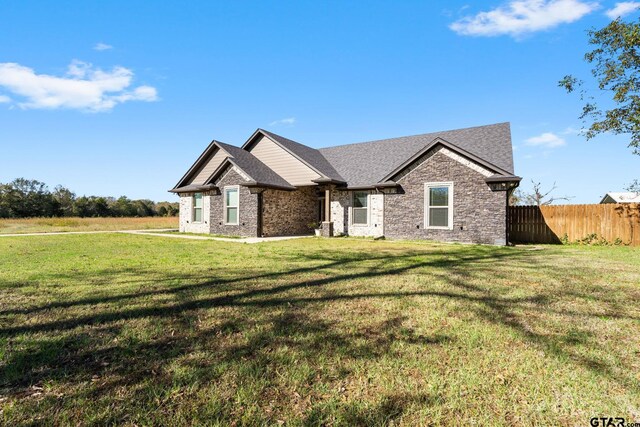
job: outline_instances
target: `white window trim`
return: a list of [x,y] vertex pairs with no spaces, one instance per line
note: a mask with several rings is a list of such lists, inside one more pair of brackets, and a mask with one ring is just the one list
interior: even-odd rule
[[[453,230],[453,205],[454,193],[453,182],[429,182],[424,184],[424,229],[443,230]],[[448,226],[444,227],[440,226],[429,226],[429,214],[430,206],[429,189],[435,187],[448,187],[449,191],[448,192],[449,196],[448,201]]]
[[[350,212],[351,216],[350,221],[352,226],[359,227],[368,227],[370,222],[370,204],[371,200],[370,199],[371,193],[365,190],[363,191],[353,191],[351,195],[351,207]],[[366,218],[367,222],[365,224],[361,223],[354,223],[354,207],[355,193],[357,192],[367,192],[367,209],[366,207],[367,213]],[[355,209],[360,209],[359,207]]]
[[[240,209],[240,194],[239,185],[233,186],[225,186],[223,194],[223,217],[225,225],[239,225]],[[228,222],[227,211],[227,190],[233,190],[234,188],[237,192],[238,196],[237,206],[235,206],[237,210],[236,221],[235,223],[232,222]],[[233,205],[229,207],[234,207]]]
[[[198,192],[197,193],[193,193],[192,198],[192,212],[191,219],[192,223],[200,224],[204,222],[204,193]],[[202,205],[199,209],[201,210],[201,219],[200,221],[196,221],[195,216],[196,218],[195,212],[196,214],[196,194],[200,194],[201,196]]]

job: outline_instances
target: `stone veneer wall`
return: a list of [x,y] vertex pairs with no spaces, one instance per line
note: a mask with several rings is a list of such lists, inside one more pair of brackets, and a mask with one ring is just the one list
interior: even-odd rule
[[300,187],[294,191],[285,191],[268,189],[263,192],[263,233],[264,237],[275,236],[300,235],[313,234],[313,230],[308,227],[308,223],[317,222],[318,218],[318,197],[316,193],[317,187],[315,186]]
[[[247,181],[235,168],[230,167],[222,174],[220,179],[215,184],[220,190],[220,194],[211,196],[210,211],[210,233],[214,234],[243,236],[248,237],[257,237],[258,209],[257,194],[251,194],[248,188],[240,185]],[[238,225],[224,225],[224,187],[239,185],[239,193]]]
[[[502,245],[506,244],[506,192],[492,192],[486,183],[484,178],[492,173],[476,164],[463,164],[455,155],[445,148],[440,147],[428,152],[410,168],[404,171],[400,177],[395,179],[401,186],[405,194],[387,194],[384,201],[385,219],[385,236],[392,238],[424,239],[457,242],[484,243]],[[453,182],[453,230],[430,230],[424,228],[424,184],[428,182]]]
[[353,225],[351,219],[352,213],[351,209],[352,205],[352,191],[341,191],[333,190],[331,197],[331,219],[334,223],[334,235],[347,234],[353,236],[363,236],[378,237],[384,235],[384,205],[385,195],[381,193],[369,192],[369,207],[368,214],[369,216],[368,225]]
[[210,214],[211,198],[210,193],[206,192],[203,195],[203,207],[202,222],[193,222],[193,193],[186,193],[180,194],[179,217],[179,232],[200,233],[210,233]]

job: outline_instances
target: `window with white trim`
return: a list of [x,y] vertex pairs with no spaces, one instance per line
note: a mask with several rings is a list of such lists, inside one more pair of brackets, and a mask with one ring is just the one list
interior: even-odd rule
[[453,229],[453,183],[449,182],[441,182],[437,183],[425,183],[425,228],[432,229]]
[[202,222],[203,202],[203,194],[201,193],[194,193],[193,196],[193,219],[192,217],[193,222]]
[[355,225],[368,225],[368,192],[364,191],[353,191],[352,223]]
[[233,187],[225,187],[224,192],[224,217],[226,225],[238,225],[239,199],[239,189],[238,185]]

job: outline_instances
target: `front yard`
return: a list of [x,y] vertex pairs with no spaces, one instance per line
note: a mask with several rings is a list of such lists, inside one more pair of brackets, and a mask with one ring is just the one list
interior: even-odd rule
[[594,416],[625,417],[628,422],[640,420],[640,248],[558,246],[508,248],[352,239],[301,239],[252,245],[224,242],[169,239],[156,236],[107,234],[2,238],[0,242],[0,419],[7,425],[38,423],[54,424],[223,425],[385,425],[464,424],[489,425],[538,424],[587,425]]

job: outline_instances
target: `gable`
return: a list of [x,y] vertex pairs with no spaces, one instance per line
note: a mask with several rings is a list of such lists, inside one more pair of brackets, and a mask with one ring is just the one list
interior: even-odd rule
[[219,186],[223,183],[236,185],[237,184],[242,184],[250,180],[250,177],[246,175],[246,173],[231,163],[228,163],[220,172],[214,182],[215,186]]
[[317,185],[312,181],[321,177],[319,174],[266,136],[262,135],[251,146],[249,150],[255,157],[293,186],[298,186]]
[[320,152],[351,187],[364,186],[383,181],[385,177],[402,166],[417,153],[427,148],[437,140],[443,140],[463,151],[501,169],[500,173],[509,175],[513,173],[513,161],[510,128],[508,122],[492,125],[446,131],[338,146],[321,148]]
[[[435,146],[427,151],[417,158],[409,165],[393,176],[394,181],[400,183],[406,177],[414,171],[431,162],[442,162],[442,157],[439,159],[436,157],[441,155],[446,157],[467,168],[472,170],[485,178],[493,175],[493,172],[481,165],[466,158],[444,146]],[[435,169],[439,168],[436,164]]]
[[194,174],[194,178],[190,180],[187,184],[200,185],[205,183],[206,181],[215,171],[222,163],[225,158],[229,155],[221,149],[217,149],[216,151],[206,162],[200,169],[199,171]]

